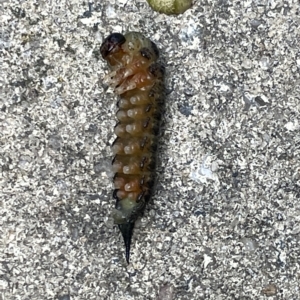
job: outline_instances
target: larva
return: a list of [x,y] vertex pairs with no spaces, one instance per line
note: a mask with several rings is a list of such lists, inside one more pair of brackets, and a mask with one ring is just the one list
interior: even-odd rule
[[147,0],[147,1],[152,8],[154,10],[158,12],[163,13],[168,15],[175,14],[179,14],[183,13],[188,9],[190,8],[192,4],[192,0]]
[[114,189],[113,196],[116,200],[116,204],[113,217],[121,232],[124,239],[126,251],[126,260],[129,264],[130,247],[135,221],[143,212],[152,194],[155,177],[157,139],[164,100],[164,66],[158,61],[159,53],[155,44],[138,32],[130,32],[126,34],[113,33],[106,38],[102,44],[100,49],[102,57],[107,61],[111,71],[106,77],[106,82],[115,89],[116,93],[121,97],[117,104],[118,110],[116,115],[118,120],[114,130],[117,137],[112,146],[112,150],[114,154],[112,165],[115,175],[113,179]]

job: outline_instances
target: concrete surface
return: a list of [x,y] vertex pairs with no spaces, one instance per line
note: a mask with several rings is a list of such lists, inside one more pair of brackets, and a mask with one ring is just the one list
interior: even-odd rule
[[[300,221],[300,158],[299,114],[300,102],[299,1],[260,0],[252,1],[209,0],[197,1],[184,15],[168,16],[153,12],[145,0],[124,0],[96,1],[93,5],[80,1],[10,1],[0,0],[0,187],[0,263],[0,299],[14,300],[149,299],[299,299]],[[137,225],[133,240],[130,266],[125,263],[123,241],[110,216],[113,206],[110,164],[117,97],[102,84],[102,79],[109,69],[99,55],[99,47],[104,37],[113,32],[133,31],[143,32],[159,46],[166,67],[168,95],[159,153],[158,183],[154,199]]]

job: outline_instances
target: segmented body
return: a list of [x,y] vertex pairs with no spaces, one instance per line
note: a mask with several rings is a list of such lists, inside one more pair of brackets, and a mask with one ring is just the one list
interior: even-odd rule
[[116,200],[116,207],[114,213],[114,221],[118,226],[123,236],[126,248],[126,259],[129,263],[130,244],[135,221],[143,212],[146,204],[151,196],[155,178],[157,139],[164,100],[164,68],[158,61],[158,50],[155,44],[141,34],[133,31],[124,35],[117,33],[113,33],[106,38],[101,46],[101,55],[109,64],[111,71],[106,78],[106,82],[114,88],[116,93],[122,98],[117,103],[118,108],[117,115],[118,122],[114,130],[117,137],[113,144],[112,149],[115,155],[112,164],[115,175],[113,180],[115,189],[113,195]]

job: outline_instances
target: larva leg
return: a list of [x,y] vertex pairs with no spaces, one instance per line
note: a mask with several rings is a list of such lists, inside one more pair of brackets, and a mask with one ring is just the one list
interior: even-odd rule
[[153,78],[146,73],[144,72],[140,72],[131,77],[130,76],[127,80],[123,81],[123,83],[115,89],[115,92],[120,95],[126,92],[127,91],[139,88],[146,86],[150,86],[153,85]]

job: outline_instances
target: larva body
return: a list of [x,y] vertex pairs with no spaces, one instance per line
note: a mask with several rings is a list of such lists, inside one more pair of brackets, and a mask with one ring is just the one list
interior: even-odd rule
[[116,200],[116,205],[113,217],[121,232],[124,239],[126,250],[126,260],[129,261],[131,239],[135,222],[144,209],[151,196],[155,178],[157,139],[164,100],[164,68],[158,61],[158,50],[155,44],[141,34],[133,31],[124,35],[117,33],[113,33],[106,38],[101,46],[102,57],[107,61],[111,71],[106,77],[106,82],[114,88],[116,93],[121,97],[117,104],[118,108],[117,115],[118,122],[114,130],[117,137],[112,146],[114,157],[112,164],[115,175],[113,180],[115,189],[113,195]]

